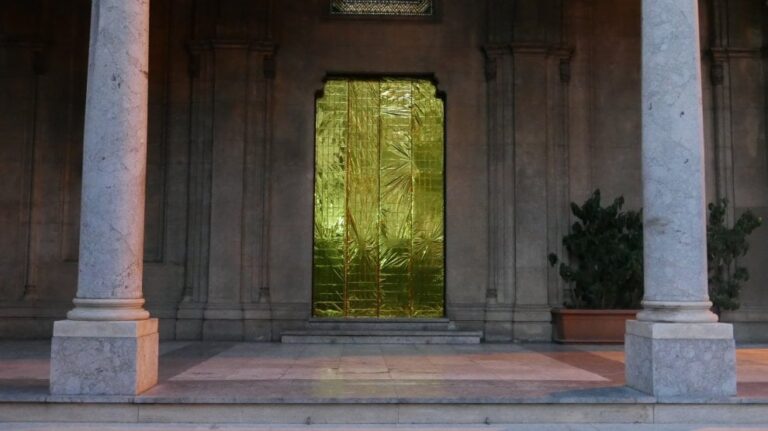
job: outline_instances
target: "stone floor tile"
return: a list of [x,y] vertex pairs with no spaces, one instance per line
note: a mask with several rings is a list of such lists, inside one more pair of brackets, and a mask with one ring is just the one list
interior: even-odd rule
[[[414,346],[380,345],[285,345],[278,343],[196,342],[161,342],[160,384],[143,396],[173,399],[202,394],[211,399],[246,399],[259,400],[276,398],[311,399],[319,394],[329,394],[335,397],[380,397],[384,394],[401,398],[429,400],[431,396],[449,399],[504,400],[530,398],[560,400],[567,399],[586,400],[602,396],[611,398],[610,391],[624,387],[623,352],[621,346],[600,346],[537,344],[432,345]],[[0,399],[46,399],[50,348],[47,341],[21,342],[3,340],[0,344]],[[738,353],[739,396],[761,400],[768,399],[768,348],[761,346],[740,346]]]
[[10,359],[6,358],[1,360],[2,364],[0,368],[0,380],[5,379],[39,379],[48,380],[50,371],[50,362],[48,358],[36,358]]

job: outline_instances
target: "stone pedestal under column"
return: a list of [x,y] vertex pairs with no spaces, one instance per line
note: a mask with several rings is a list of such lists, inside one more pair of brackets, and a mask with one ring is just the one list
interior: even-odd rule
[[158,376],[158,322],[155,318],[137,321],[78,321],[68,320],[55,322],[52,346],[52,356],[50,390],[52,394],[63,395],[115,395],[138,394],[150,388],[156,384]]
[[716,323],[669,323],[628,321],[625,344],[626,360],[626,380],[628,386],[659,397],[712,397],[728,396],[736,394],[735,353],[732,325]]

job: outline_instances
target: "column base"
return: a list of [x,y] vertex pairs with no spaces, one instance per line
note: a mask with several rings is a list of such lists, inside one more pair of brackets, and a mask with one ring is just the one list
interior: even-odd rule
[[625,339],[626,367],[626,381],[628,386],[658,397],[723,397],[736,395],[736,364],[732,325],[720,323],[662,323],[631,320],[627,322]]
[[158,373],[158,319],[153,319],[133,321],[79,321],[67,320],[55,322],[51,354],[50,390],[52,394],[61,395],[136,395],[152,387],[157,383]]

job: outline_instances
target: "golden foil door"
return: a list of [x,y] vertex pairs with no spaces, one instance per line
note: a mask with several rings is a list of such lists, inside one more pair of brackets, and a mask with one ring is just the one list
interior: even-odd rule
[[314,202],[313,296],[313,314],[319,317],[437,317],[444,316],[444,107],[434,85],[429,80],[384,78],[380,79],[331,79],[326,82],[322,98],[316,101],[316,164]]

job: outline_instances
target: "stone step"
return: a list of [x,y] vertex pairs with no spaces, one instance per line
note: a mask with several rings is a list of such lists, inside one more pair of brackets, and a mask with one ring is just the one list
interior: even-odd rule
[[[629,426],[647,425],[643,430],[691,431],[696,430],[730,430],[722,425],[740,424],[739,430],[763,430],[768,417],[768,405],[764,403],[715,402],[705,403],[633,403],[620,400],[616,402],[538,402],[448,403],[437,400],[428,403],[386,402],[379,400],[360,402],[341,402],[330,400],[320,403],[236,403],[229,399],[218,402],[180,402],[183,397],[162,401],[137,399],[125,401],[106,396],[61,401],[54,398],[35,402],[0,402],[0,429],[6,430],[10,422],[18,427],[9,429],[29,431],[56,430],[60,424],[71,424],[71,429],[84,430],[83,422],[100,422],[116,427],[120,424],[132,424],[126,429],[137,430],[145,426],[175,424],[185,430],[199,430],[194,424],[206,424],[208,429],[218,429],[224,424],[240,426],[242,431],[250,430],[252,425],[270,425],[269,430],[281,430],[288,425],[302,425],[304,430],[312,430],[313,424],[324,430],[344,429],[336,425],[360,424],[359,430],[368,430],[368,424],[388,425],[387,431],[420,425],[434,425],[430,431],[460,430],[462,426],[474,426],[473,431],[480,425],[485,430],[502,431],[494,426],[520,424],[527,431],[561,430],[552,424],[569,425],[568,430],[635,430]],[[673,424],[696,424],[700,426],[667,428]],[[605,428],[579,427],[586,424],[606,424]]]
[[482,336],[482,331],[432,330],[333,330],[310,329],[297,331],[284,331],[281,335],[281,343],[292,344],[304,343],[309,344],[479,344]]
[[[399,425],[395,428],[391,425],[362,425],[336,424],[331,427],[327,425],[266,425],[216,424],[212,427],[207,424],[168,424],[158,423],[136,424],[86,423],[66,424],[50,423],[14,423],[4,424],[3,431],[91,431],[209,431],[213,429],[220,431],[312,431],[390,431],[462,431],[613,431],[619,429],[623,431],[694,431],[701,428],[691,425],[682,426],[678,424],[674,425],[624,424],[620,425],[610,424],[558,424],[536,425],[525,424],[483,425],[427,424],[417,424]],[[758,431],[760,430],[734,423],[728,425],[716,427],[717,431],[743,431],[747,430]]]
[[[618,429],[622,431],[694,431],[701,428],[694,425],[623,424],[619,425],[613,424],[548,424],[544,425],[514,424],[493,425],[417,424],[399,425],[394,429],[392,425],[368,424],[362,425],[336,424],[331,427],[327,425],[269,425],[215,424],[213,428],[210,424],[172,424],[154,423],[140,424],[84,423],[66,424],[50,423],[14,423],[4,424],[3,431],[91,431],[209,431],[213,429],[223,431],[318,431],[396,431],[469,431],[614,431]],[[717,431],[760,431],[755,428],[748,428],[749,425],[742,425],[735,423],[717,427]]]
[[395,331],[400,330],[431,331],[429,330],[446,331],[455,329],[453,322],[446,318],[428,319],[380,319],[357,318],[353,319],[313,319],[308,322],[307,328],[314,330],[345,330],[362,331],[385,330]]

